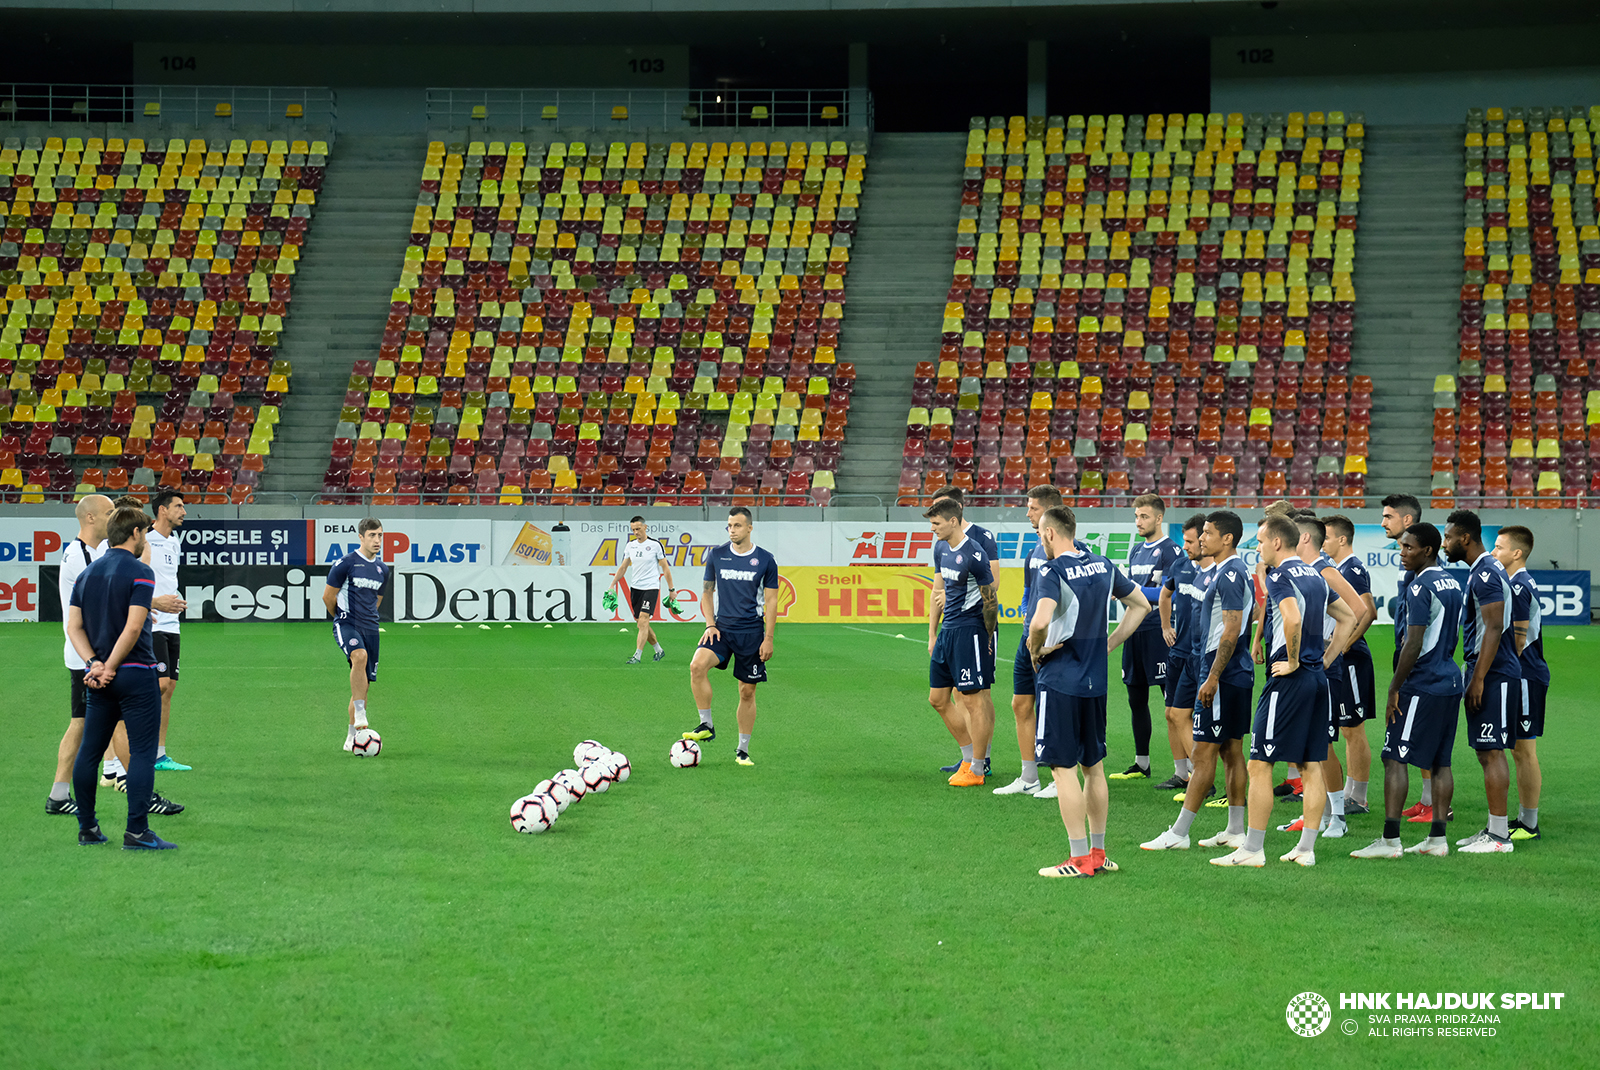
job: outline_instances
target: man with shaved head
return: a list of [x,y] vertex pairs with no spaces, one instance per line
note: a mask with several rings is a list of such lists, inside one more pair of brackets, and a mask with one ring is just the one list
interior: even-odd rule
[[[64,634],[73,587],[79,575],[105,551],[99,548],[106,535],[106,525],[113,511],[113,504],[107,496],[92,493],[77,502],[75,513],[79,528],[77,536],[63,548],[59,562],[59,586]],[[64,659],[71,681],[71,701],[69,725],[60,742],[53,785],[44,810],[48,815],[76,815],[78,807],[70,792],[73,767],[83,735],[86,700],[84,680],[85,666],[69,639],[64,640]],[[126,753],[125,735],[120,752]]]

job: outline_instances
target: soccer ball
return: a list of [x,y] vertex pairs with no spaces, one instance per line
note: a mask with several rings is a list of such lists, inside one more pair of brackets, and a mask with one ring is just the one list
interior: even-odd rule
[[613,772],[613,778],[618,783],[625,782],[631,774],[631,764],[625,755],[620,752],[614,752],[606,759]]
[[588,789],[582,776],[577,770],[568,769],[558,772],[551,780],[561,785],[569,794],[571,801],[578,801],[585,795]]
[[599,742],[592,740],[585,740],[576,746],[573,753],[574,763],[580,770],[611,752]]
[[687,768],[695,766],[701,763],[702,753],[700,747],[694,740],[680,740],[674,742],[669,749],[669,760],[672,766],[679,768]]
[[352,745],[352,753],[358,756],[367,757],[376,757],[382,750],[382,739],[379,733],[369,727],[364,727],[356,730]]
[[530,794],[515,801],[512,805],[510,813],[510,821],[513,828],[518,832],[530,834],[542,833],[552,827],[558,817],[559,809],[554,799],[547,794]]
[[581,775],[584,783],[588,791],[604,793],[608,790],[613,780],[610,769],[605,763],[597,761],[584,766]]
[[572,794],[563,783],[554,779],[546,779],[538,783],[533,790],[532,794],[540,794],[552,796],[557,805],[559,811],[564,812],[574,799]]

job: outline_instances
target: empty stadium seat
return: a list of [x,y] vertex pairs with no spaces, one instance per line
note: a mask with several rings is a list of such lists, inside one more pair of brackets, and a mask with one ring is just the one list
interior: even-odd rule
[[[840,142],[534,144],[472,141],[428,146],[417,208],[377,359],[356,363],[344,401],[350,423],[386,414],[386,436],[431,454],[435,446],[495,468],[527,451],[571,467],[577,479],[528,482],[523,501],[647,502],[653,495],[693,502],[709,491],[729,500],[746,496],[734,483],[700,486],[690,475],[755,469],[746,487],[752,499],[766,470],[786,472],[799,444],[812,460],[833,466],[846,429],[855,369],[836,358],[864,159]],[[423,395],[440,401],[436,416],[423,423],[406,405]]]
[[[1053,444],[1071,441],[1073,457],[1096,462],[1081,472],[1056,460],[1055,479],[1088,504],[1153,490],[1205,500],[1253,500],[1261,491],[1259,467],[1215,476],[1208,467],[1218,454],[1255,448],[1288,461],[1364,452],[1366,439],[1346,433],[1370,411],[1370,381],[1348,383],[1355,296],[1351,281],[1364,129],[1359,116],[1333,112],[1283,115],[1176,115],[974,119],[968,135],[952,285],[948,291],[938,361],[920,362],[915,372],[898,501],[911,505],[918,484],[929,489],[963,474],[925,433],[925,413],[950,410],[955,437],[998,442],[1001,452],[1039,462],[1061,457]],[[999,502],[1021,505],[1020,477],[1000,484]],[[1305,408],[1323,420],[1315,428],[1295,399],[1306,386],[1318,402]]]
[[[32,146],[9,137],[0,148],[0,211],[5,217],[0,243],[0,433],[38,437],[51,474],[42,492],[66,496],[74,490],[73,470],[128,462],[154,472],[179,438],[239,436],[253,442],[258,404],[277,405],[289,389],[290,367],[275,356],[291,300],[292,282],[326,164],[322,143],[173,140],[164,145],[118,139],[49,137]],[[202,495],[210,488],[178,477],[169,483]],[[73,192],[51,197],[35,194],[44,189]],[[193,434],[164,434],[172,424]]]

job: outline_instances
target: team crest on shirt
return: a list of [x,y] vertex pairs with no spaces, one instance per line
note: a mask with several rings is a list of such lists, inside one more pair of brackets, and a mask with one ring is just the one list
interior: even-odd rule
[[[156,668],[161,672],[165,672],[168,666],[165,662],[158,662]],[[1526,727],[1526,724],[1523,726]]]

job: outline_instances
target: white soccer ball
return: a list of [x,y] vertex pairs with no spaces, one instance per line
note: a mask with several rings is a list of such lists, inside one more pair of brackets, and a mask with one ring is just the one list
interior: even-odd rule
[[552,827],[559,814],[559,809],[554,798],[545,794],[530,794],[515,801],[512,805],[510,813],[511,826],[518,832],[530,834],[542,833]]
[[703,755],[697,742],[690,740],[680,740],[674,742],[669,749],[669,760],[672,766],[679,768],[687,768],[699,765]]
[[610,769],[602,762],[597,761],[584,766],[581,775],[588,791],[604,793],[608,790],[613,780]]
[[572,794],[563,783],[554,779],[546,779],[538,783],[533,790],[532,794],[542,794],[551,796],[557,804],[558,810],[564,812],[574,799]]
[[598,742],[593,740],[585,740],[576,746],[573,753],[574,763],[580,770],[609,753],[609,749]]
[[356,730],[352,745],[352,754],[363,757],[373,757],[378,756],[382,748],[382,738],[379,733],[369,727],[364,727]]
[[631,774],[631,764],[626,756],[620,752],[612,752],[607,761],[613,771],[614,780],[618,783],[625,782]]
[[588,790],[583,778],[577,770],[571,769],[566,769],[557,773],[552,780],[562,785],[570,795],[572,801],[579,801]]

